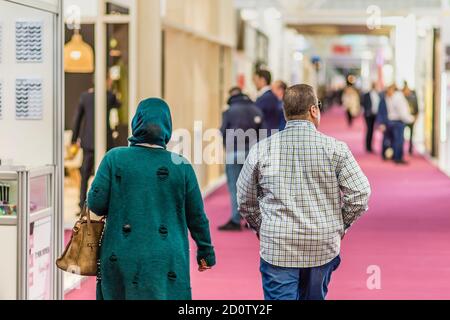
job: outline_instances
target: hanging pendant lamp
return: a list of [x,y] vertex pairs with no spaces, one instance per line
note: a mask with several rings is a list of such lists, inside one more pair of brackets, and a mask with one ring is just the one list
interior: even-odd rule
[[64,66],[65,72],[70,73],[94,73],[94,53],[92,47],[84,41],[78,29],[75,29],[74,35],[73,35],[71,40],[64,46]]

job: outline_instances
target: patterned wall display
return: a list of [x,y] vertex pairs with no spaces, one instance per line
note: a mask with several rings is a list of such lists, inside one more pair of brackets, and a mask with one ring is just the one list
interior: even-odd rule
[[16,21],[16,58],[17,62],[42,62],[43,58],[43,22],[34,22]]
[[2,119],[2,115],[3,99],[3,87],[1,79],[0,82],[0,119]]
[[1,33],[3,33],[1,21],[0,22],[0,63],[2,63],[2,50],[3,52],[2,47],[3,49],[2,44],[2,38],[3,34]]
[[27,79],[24,78],[16,80],[16,119],[21,120],[41,120],[43,117],[43,88],[42,79]]

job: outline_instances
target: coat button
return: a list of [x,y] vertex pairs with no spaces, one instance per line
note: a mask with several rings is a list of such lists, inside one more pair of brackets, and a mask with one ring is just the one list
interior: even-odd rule
[[118,260],[116,255],[112,255],[109,260],[112,262],[117,262],[117,260]]
[[169,177],[170,173],[168,168],[164,167],[162,167],[157,170],[157,175],[158,179],[162,181],[166,181]]
[[168,276],[169,280],[174,281],[177,279],[177,275],[176,273],[171,271],[171,272],[168,273]]
[[129,233],[131,232],[131,225],[127,224],[123,226],[123,232],[128,234]]
[[159,233],[163,236],[167,237],[168,233],[168,228],[165,226],[161,226],[159,230]]

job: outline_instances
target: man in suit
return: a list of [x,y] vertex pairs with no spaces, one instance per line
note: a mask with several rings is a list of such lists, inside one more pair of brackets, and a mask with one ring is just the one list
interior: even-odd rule
[[221,131],[226,151],[226,173],[231,200],[232,213],[230,221],[218,229],[221,231],[241,231],[241,217],[238,211],[236,184],[242,169],[243,165],[252,146],[258,142],[259,130],[263,128],[263,113],[256,107],[251,99],[247,95],[243,94],[240,88],[236,87],[230,90],[230,97],[228,101],[229,109],[223,115],[223,121]]
[[[81,175],[80,198],[79,206],[81,211],[86,201],[89,179],[94,174],[95,156],[95,92],[94,87],[81,94],[75,117],[73,128],[72,145],[76,145],[80,140],[80,145],[83,150],[83,161],[80,170]],[[111,91],[107,91],[107,104],[108,108],[121,106],[115,95]]]
[[257,70],[254,76],[254,83],[258,91],[258,97],[256,101],[256,105],[262,112],[264,116],[265,125],[268,132],[267,136],[269,137],[274,133],[279,131],[280,123],[280,116],[279,101],[278,97],[274,94],[271,88],[272,77],[270,72],[266,70]]
[[373,143],[374,129],[376,120],[378,113],[381,100],[380,95],[377,89],[377,85],[378,84],[374,83],[371,90],[364,95],[363,100],[364,113],[367,126],[366,143],[366,151],[372,154],[373,150]]

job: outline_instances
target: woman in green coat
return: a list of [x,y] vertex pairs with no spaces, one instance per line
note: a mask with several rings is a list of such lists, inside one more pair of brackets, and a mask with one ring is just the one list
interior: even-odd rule
[[130,139],[130,147],[112,149],[103,159],[88,195],[88,207],[99,216],[106,216],[106,225],[101,247],[98,279],[97,284],[97,298],[108,300],[188,300],[192,299],[190,283],[190,267],[188,229],[198,248],[197,257],[200,271],[204,271],[215,265],[215,255],[210,236],[209,223],[205,213],[201,194],[193,168],[185,159],[166,150],[172,131],[172,122],[169,107],[163,100],[153,98],[141,102],[132,123],[133,135]]

